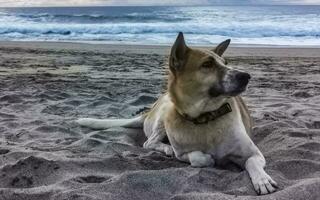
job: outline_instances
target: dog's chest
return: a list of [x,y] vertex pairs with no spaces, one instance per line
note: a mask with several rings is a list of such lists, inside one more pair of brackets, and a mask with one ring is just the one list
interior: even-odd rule
[[200,150],[204,152],[212,152],[219,151],[220,147],[233,135],[237,128],[237,123],[233,122],[236,121],[232,115],[225,115],[213,121],[208,122],[207,124],[203,124],[197,125],[183,119],[179,118],[173,122],[169,122],[166,126],[167,132],[170,142],[176,150],[183,152],[198,151]]

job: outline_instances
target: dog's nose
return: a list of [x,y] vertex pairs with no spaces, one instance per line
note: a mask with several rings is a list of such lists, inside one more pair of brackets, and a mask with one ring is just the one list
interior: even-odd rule
[[248,84],[249,81],[251,77],[250,74],[244,72],[240,72],[236,74],[236,79],[238,80],[240,84]]

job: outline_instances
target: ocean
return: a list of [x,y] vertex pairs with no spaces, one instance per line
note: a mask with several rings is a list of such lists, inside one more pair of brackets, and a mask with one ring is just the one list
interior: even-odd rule
[[189,44],[200,45],[208,45],[219,42],[225,39],[232,38],[233,44],[248,45],[320,45],[320,6],[202,6],[189,7],[61,7],[39,8],[0,8],[0,40],[17,41],[61,41],[127,44],[166,45],[171,44],[179,31],[184,32]]

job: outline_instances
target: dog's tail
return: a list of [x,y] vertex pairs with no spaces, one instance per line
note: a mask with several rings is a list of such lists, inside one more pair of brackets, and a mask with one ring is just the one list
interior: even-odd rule
[[79,125],[89,127],[95,129],[105,129],[113,127],[117,127],[134,128],[143,128],[143,126],[145,119],[147,115],[145,114],[144,114],[137,117],[129,119],[99,119],[85,118],[81,118],[75,121],[79,124]]

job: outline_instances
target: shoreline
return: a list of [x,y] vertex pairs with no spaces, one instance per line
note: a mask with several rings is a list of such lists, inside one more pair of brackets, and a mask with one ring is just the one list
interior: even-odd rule
[[[0,48],[11,48],[34,49],[54,50],[58,51],[60,50],[83,51],[91,51],[105,53],[130,53],[147,54],[151,54],[168,55],[170,51],[170,45],[147,45],[125,44],[97,44],[93,43],[77,42],[68,42],[64,41],[62,42],[40,41],[0,41]],[[235,45],[231,44],[226,54],[227,57],[247,56],[278,57],[319,57],[320,46],[280,46],[252,45]],[[192,47],[203,49],[210,49],[210,46],[205,46],[189,45]]]

